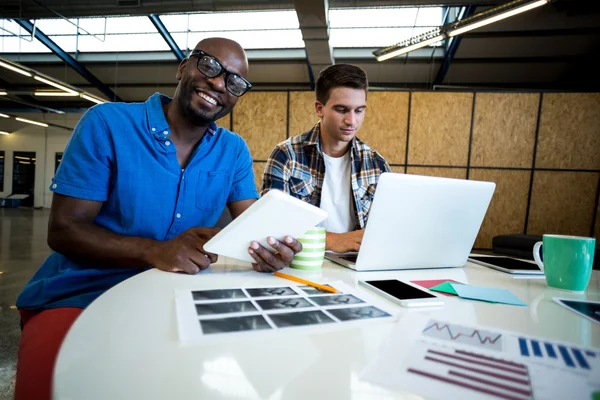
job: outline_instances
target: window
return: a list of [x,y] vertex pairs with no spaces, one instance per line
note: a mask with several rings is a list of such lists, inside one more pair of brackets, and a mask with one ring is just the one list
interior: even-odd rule
[[181,49],[192,49],[200,40],[210,37],[224,37],[237,41],[246,49],[299,48],[305,48],[296,12],[292,10],[284,11],[266,11],[207,13],[171,15],[161,16],[161,19]]
[[62,160],[63,152],[56,152],[55,155],[55,176],[57,171],[57,170]]
[[330,43],[333,48],[380,47],[390,46],[403,40],[431,30],[442,25],[446,10],[441,7],[425,7],[417,8],[395,7],[383,7],[379,8],[330,9],[329,13],[330,31]]
[[[230,12],[160,15],[161,20],[180,48],[186,50],[194,47],[203,38],[219,36],[236,40],[246,49],[292,48],[305,48],[297,16],[294,10]],[[119,17],[56,19],[40,19],[35,21],[36,28],[48,35],[56,44],[69,53],[82,52],[127,52],[150,51],[169,51],[168,45],[156,29],[148,17]],[[31,35],[17,24],[7,19],[0,19],[0,52],[13,53],[50,53],[49,49],[36,39],[31,40]]]

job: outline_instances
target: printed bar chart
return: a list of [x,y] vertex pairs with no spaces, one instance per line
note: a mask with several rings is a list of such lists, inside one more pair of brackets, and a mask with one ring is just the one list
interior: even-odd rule
[[456,387],[507,400],[522,400],[531,398],[533,394],[528,369],[526,365],[469,351],[444,349],[437,350],[428,349],[424,356],[424,361],[428,364],[423,364],[418,367],[408,367],[407,372],[421,377],[451,385]]
[[546,358],[562,362],[566,366],[570,368],[577,369],[591,370],[592,368],[588,357],[593,359],[596,358],[596,353],[592,351],[585,351],[577,348],[559,344],[555,344],[548,342],[541,342],[537,340],[518,337],[520,355],[524,357],[537,358],[541,359]]

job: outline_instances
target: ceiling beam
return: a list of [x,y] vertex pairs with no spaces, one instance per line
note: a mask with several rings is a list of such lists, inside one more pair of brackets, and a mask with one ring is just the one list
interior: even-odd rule
[[[445,56],[442,65],[439,70],[434,81],[434,85],[438,85],[442,83],[453,61],[459,46],[462,40],[462,36],[461,35],[446,39],[450,42],[446,50]],[[476,6],[469,5],[464,8],[464,12],[457,18],[457,21],[467,18],[473,15],[475,11]]]
[[17,95],[12,95],[10,94],[6,96],[2,96],[2,100],[4,100],[16,103],[37,109],[45,112],[49,112],[59,114],[65,114],[60,110],[54,108],[47,107],[36,102],[34,103],[27,101],[21,97]]
[[150,14],[149,18],[165,41],[171,49],[171,50],[179,62],[183,61],[185,58],[184,54],[179,47],[161,20],[158,14]]
[[534,37],[547,37],[568,36],[591,35],[600,36],[600,27],[587,27],[585,28],[573,28],[551,29],[539,29],[512,31],[495,31],[469,32],[462,35],[464,39],[477,39],[481,38],[485,39],[492,38],[511,38]]
[[[307,60],[309,71],[309,76],[317,77],[322,69],[334,64],[333,50],[329,42],[328,5],[327,0],[294,0],[294,4],[303,38],[305,45]],[[310,87],[314,87],[313,81]]]
[[15,19],[13,20],[31,34],[32,34],[42,43],[78,73],[112,101],[123,101],[115,93],[88,70],[41,31],[35,27],[29,20],[21,19]]
[[[289,0],[195,0],[143,1],[135,2],[115,0],[109,1],[71,0],[44,0],[42,5],[38,2],[18,0],[1,0],[0,5],[0,14],[5,18],[22,18],[26,19],[55,18],[57,12],[68,18],[78,17],[130,15],[147,16],[151,14],[183,13],[188,12],[222,12],[268,10],[285,10],[293,8],[295,1]],[[481,6],[492,6],[504,3],[508,0],[364,0],[331,0],[329,6],[334,7],[353,7],[407,6],[412,7],[437,5],[442,6],[464,6],[470,4]]]

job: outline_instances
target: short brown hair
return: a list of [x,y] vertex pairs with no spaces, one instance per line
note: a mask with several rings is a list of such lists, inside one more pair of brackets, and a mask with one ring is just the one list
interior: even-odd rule
[[365,71],[358,67],[350,64],[335,64],[321,71],[316,83],[316,98],[320,103],[325,104],[328,100],[332,89],[339,87],[344,87],[364,90],[366,95],[368,88],[368,81]]

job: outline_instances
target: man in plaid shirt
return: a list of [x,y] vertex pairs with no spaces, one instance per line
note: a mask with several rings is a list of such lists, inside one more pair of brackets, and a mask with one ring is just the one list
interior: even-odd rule
[[346,64],[339,64],[327,68],[321,72],[317,81],[315,109],[320,121],[309,131],[278,144],[271,153],[264,171],[261,196],[272,189],[278,189],[327,211],[328,217],[324,224],[327,231],[326,250],[338,252],[358,251],[379,177],[384,172],[391,172],[391,168],[385,159],[356,136],[365,116],[368,82],[365,72],[358,67]]

